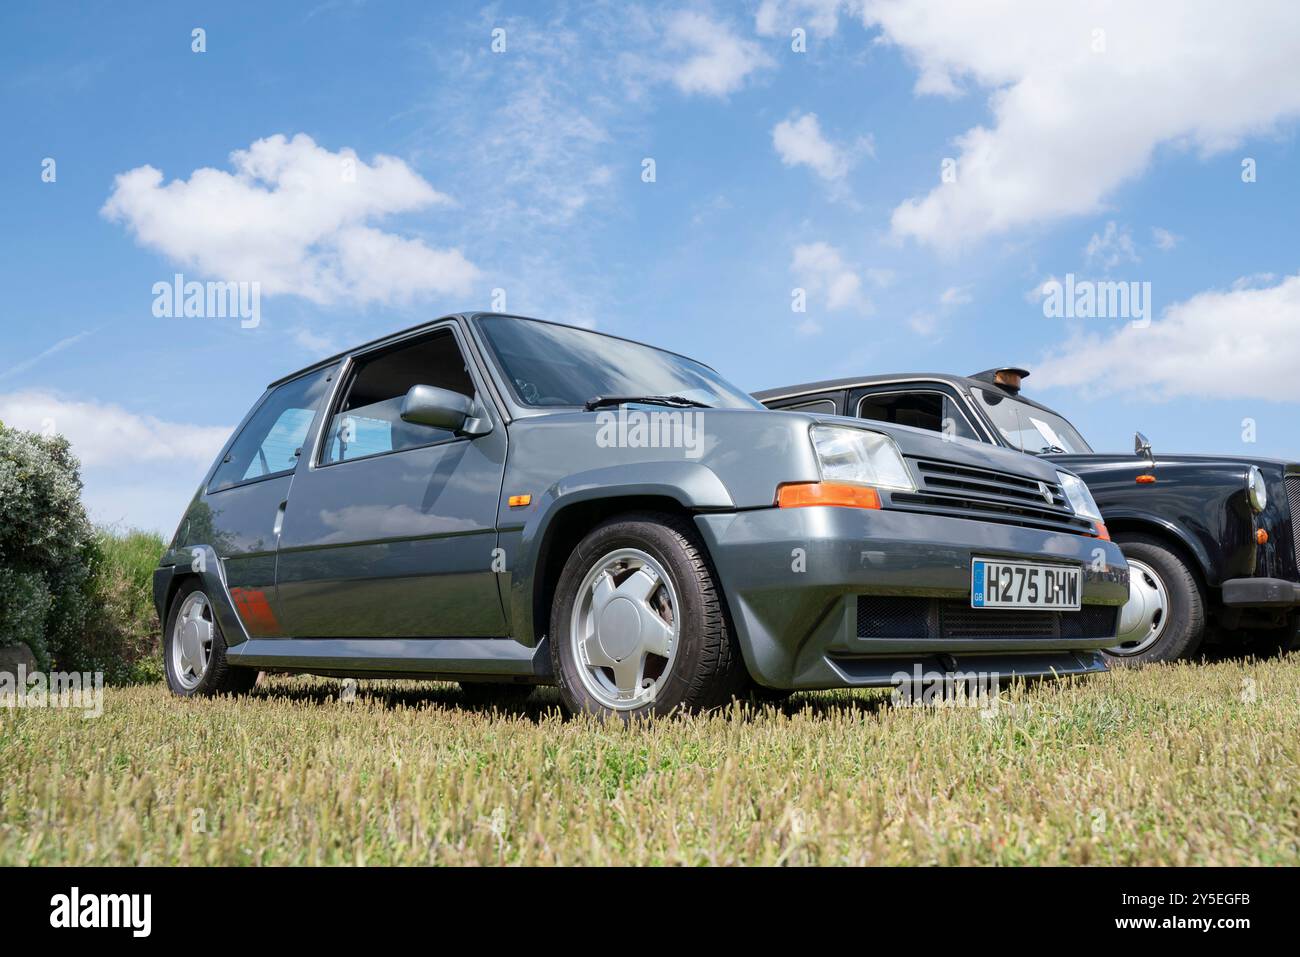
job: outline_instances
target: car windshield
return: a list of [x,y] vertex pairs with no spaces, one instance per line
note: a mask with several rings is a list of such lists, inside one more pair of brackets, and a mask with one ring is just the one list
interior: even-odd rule
[[993,421],[1009,445],[1021,451],[1039,454],[1058,452],[1073,453],[1089,453],[1093,450],[1073,426],[1059,415],[993,390],[974,388],[973,392],[980,405]]
[[714,408],[764,409],[761,404],[699,362],[645,345],[581,329],[533,320],[503,317],[485,317],[478,320],[488,344],[521,403],[537,407],[578,407],[597,397],[627,396],[645,397],[670,396],[693,401]]

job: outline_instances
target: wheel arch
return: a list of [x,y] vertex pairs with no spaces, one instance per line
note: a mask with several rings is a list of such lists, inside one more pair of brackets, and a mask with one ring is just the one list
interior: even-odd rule
[[563,565],[579,541],[596,525],[614,515],[632,511],[658,511],[688,516],[700,510],[722,510],[735,507],[729,493],[711,469],[696,463],[668,462],[595,470],[573,476],[544,495],[541,507],[522,532],[517,574],[511,578],[511,620],[513,637],[527,645],[536,646],[549,629],[550,606]]
[[191,545],[165,554],[162,565],[154,571],[153,591],[160,624],[165,636],[168,617],[178,593],[188,583],[198,581],[211,602],[227,646],[232,647],[248,639],[248,635],[238,614],[224,578],[223,566],[215,550],[209,545]]
[[1208,596],[1208,585],[1212,572],[1209,558],[1204,549],[1172,523],[1149,516],[1133,515],[1107,519],[1106,526],[1114,540],[1127,534],[1140,534],[1168,546],[1187,566],[1192,572],[1203,593]]

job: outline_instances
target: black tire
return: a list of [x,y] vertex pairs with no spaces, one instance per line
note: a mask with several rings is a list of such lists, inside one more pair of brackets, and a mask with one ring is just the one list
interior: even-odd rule
[[466,681],[460,683],[463,704],[473,707],[484,707],[496,704],[504,706],[520,705],[532,695],[533,685],[501,682],[474,682]]
[[257,669],[233,666],[228,661],[226,654],[227,646],[219,623],[214,616],[210,619],[212,626],[212,640],[207,667],[196,685],[188,687],[178,677],[171,649],[172,639],[175,622],[186,599],[195,592],[203,592],[210,610],[211,600],[198,580],[194,579],[183,584],[173,599],[168,615],[162,642],[162,652],[167,683],[171,691],[178,696],[190,697],[245,694],[253,688],[258,676]]
[[1205,638],[1206,626],[1205,598],[1197,576],[1181,554],[1161,540],[1136,533],[1122,533],[1114,537],[1127,559],[1136,559],[1149,567],[1163,585],[1168,596],[1167,618],[1162,632],[1156,642],[1139,654],[1127,655],[1104,652],[1108,664],[1132,667],[1158,662],[1190,659],[1197,655]]
[[[569,556],[558,582],[551,611],[550,640],[552,663],[563,706],[567,712],[617,716],[625,720],[635,717],[701,711],[723,705],[746,692],[750,679],[731,628],[712,566],[691,522],[671,513],[637,512],[611,517],[588,533]],[[671,665],[658,677],[661,684],[652,701],[634,709],[616,710],[603,704],[585,688],[578,669],[587,667],[577,659],[570,637],[570,624],[583,580],[601,558],[620,548],[637,548],[654,558],[669,576],[678,599],[678,637]]]

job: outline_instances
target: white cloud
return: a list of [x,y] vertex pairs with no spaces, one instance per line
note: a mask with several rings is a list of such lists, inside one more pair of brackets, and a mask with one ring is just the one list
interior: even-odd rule
[[760,69],[771,66],[773,61],[756,42],[740,37],[727,25],[696,12],[682,11],[673,16],[667,24],[666,37],[669,50],[685,53],[686,58],[672,66],[672,81],[684,93],[723,97],[740,89],[751,74]]
[[790,269],[799,286],[807,290],[809,296],[819,298],[827,310],[834,311],[853,309],[866,314],[872,306],[862,293],[860,277],[844,260],[839,250],[824,241],[795,246]]
[[0,420],[12,427],[40,433],[54,432],[66,437],[84,466],[145,462],[176,461],[205,466],[209,465],[233,429],[226,427],[207,427],[167,421],[130,412],[115,404],[69,399],[45,390],[26,390],[0,395]]
[[885,268],[870,268],[866,270],[866,275],[869,281],[878,288],[886,288],[892,285],[896,278],[896,274],[893,269]]
[[1169,251],[1175,248],[1183,237],[1175,234],[1169,230],[1161,227],[1152,227],[1152,236],[1157,248],[1163,251]]
[[972,296],[967,287],[950,287],[943,292],[940,297],[940,304],[947,307],[953,307],[968,304],[972,301]]
[[896,207],[891,221],[894,234],[945,248],[1033,223],[1095,212],[1118,186],[1142,173],[1161,144],[1216,154],[1300,114],[1300,83],[1296,83],[1296,63],[1300,61],[1300,5],[1290,0],[1260,0],[1245,10],[1213,0],[1146,0],[1140,3],[1044,3],[1039,0],[1008,0],[990,5],[962,0],[864,0],[863,22],[880,28],[882,41],[898,46],[919,70],[917,93],[958,94],[965,83],[990,91],[991,125],[973,127],[957,137],[957,179]]
[[9,426],[44,434],[56,433],[65,436],[82,464],[83,499],[92,519],[97,523],[144,528],[170,535],[204,474],[231,433],[233,427],[197,425],[133,413],[115,404],[69,398],[46,390],[26,390],[0,394],[0,420]]
[[913,314],[908,321],[909,328],[918,335],[925,338],[937,338],[941,328],[941,324],[938,318],[932,313],[923,311]]
[[816,113],[808,113],[793,120],[784,120],[776,124],[772,132],[773,144],[783,164],[790,167],[801,165],[808,166],[823,179],[831,182],[842,180],[847,174],[851,165],[848,153],[824,138]]
[[467,294],[480,274],[458,249],[433,249],[421,240],[384,232],[369,224],[390,215],[450,204],[450,200],[396,157],[377,155],[368,165],[349,148],[332,153],[301,133],[290,140],[278,134],[231,153],[233,173],[207,168],[195,170],[189,178],[164,184],[162,172],[147,164],[119,175],[101,213],[110,220],[124,223],[141,244],[157,251],[183,268],[197,270],[205,277],[236,281],[258,281],[266,294],[292,293],[322,305],[341,301],[392,303],[435,294]]
[[1116,392],[1139,393],[1162,399],[1180,397],[1300,401],[1300,336],[1300,274],[1268,286],[1242,285],[1226,291],[1208,290],[1170,307],[1146,329],[1127,325],[1114,333],[1077,337],[1035,369],[1035,381],[1041,386],[1073,386],[1111,394]]
[[845,0],[762,0],[755,17],[755,31],[764,36],[789,35],[794,28],[801,27],[816,35],[824,37],[833,36],[837,31],[840,8],[845,6]]
[[1128,227],[1118,227],[1114,221],[1109,221],[1101,234],[1093,233],[1084,251],[1086,260],[1089,266],[1110,270],[1125,262],[1136,263],[1140,261],[1135,245]]

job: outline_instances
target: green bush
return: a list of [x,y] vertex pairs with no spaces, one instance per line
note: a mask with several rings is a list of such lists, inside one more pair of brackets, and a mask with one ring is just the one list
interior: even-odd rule
[[[156,533],[133,530],[121,533],[99,529],[87,550],[89,573],[86,594],[90,610],[74,656],[80,663],[78,670],[103,671],[107,682],[117,684],[161,680],[163,676],[159,641],[160,627],[152,597],[152,574],[166,545]],[[72,649],[65,649],[65,656],[72,659]]]
[[0,425],[0,645],[27,643],[42,668],[49,668],[59,648],[76,638],[84,621],[89,573],[85,557],[94,533],[80,501],[79,463],[62,436],[45,437]]
[[166,546],[154,533],[131,531],[120,533],[92,528],[82,504],[79,464],[63,436],[45,437],[0,425],[0,645],[28,644],[42,669],[101,672],[110,684],[161,679],[158,639],[160,630],[152,602],[152,571]]

